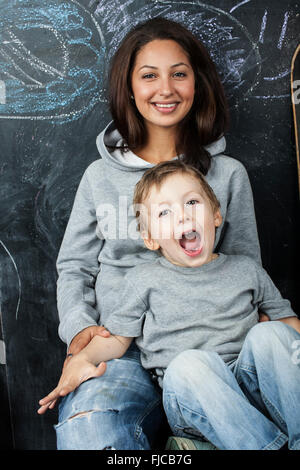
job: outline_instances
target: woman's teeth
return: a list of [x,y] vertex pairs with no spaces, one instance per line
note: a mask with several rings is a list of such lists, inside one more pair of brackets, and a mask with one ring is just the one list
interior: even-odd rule
[[155,106],[161,108],[170,108],[175,107],[177,103],[173,103],[165,104],[154,103]]

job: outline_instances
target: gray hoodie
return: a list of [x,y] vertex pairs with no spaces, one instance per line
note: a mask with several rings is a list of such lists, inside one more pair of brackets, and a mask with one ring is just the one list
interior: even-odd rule
[[[86,169],[77,191],[73,207],[60,250],[57,262],[58,277],[57,290],[58,311],[60,320],[59,331],[60,338],[69,345],[74,336],[86,327],[101,324],[101,312],[105,313],[106,319],[109,306],[109,299],[120,295],[123,278],[128,270],[137,264],[155,260],[159,253],[147,250],[137,230],[132,205],[132,201],[134,188],[146,169],[152,166],[146,161],[144,166],[134,165],[116,158],[108,146],[113,146],[122,138],[111,122],[97,138],[97,145],[101,158],[95,161]],[[226,143],[224,137],[207,147],[212,156],[211,166],[206,178],[220,202],[223,221],[216,233],[215,250],[226,254],[239,254],[248,255],[261,264],[259,243],[256,224],[251,187],[246,170],[240,162],[223,154]]]

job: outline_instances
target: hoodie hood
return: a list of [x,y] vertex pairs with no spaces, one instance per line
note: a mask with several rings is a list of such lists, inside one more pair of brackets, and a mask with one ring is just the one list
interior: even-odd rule
[[[130,164],[125,161],[121,161],[115,158],[113,154],[114,149],[113,148],[122,138],[119,132],[114,125],[112,120],[107,126],[97,137],[96,142],[97,148],[99,152],[101,158],[105,160],[107,164],[114,167],[124,171],[139,171],[143,170],[155,165],[152,165],[145,161],[145,165],[138,165]],[[225,151],[226,145],[226,140],[224,136],[204,148],[210,153],[212,157],[221,154]]]

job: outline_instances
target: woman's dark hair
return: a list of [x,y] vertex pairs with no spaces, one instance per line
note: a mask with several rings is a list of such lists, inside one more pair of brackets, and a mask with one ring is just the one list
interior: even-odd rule
[[228,110],[223,87],[213,62],[205,47],[192,33],[179,23],[160,17],[158,17],[138,25],[128,33],[112,58],[109,77],[109,98],[111,114],[118,130],[126,143],[124,150],[139,148],[145,144],[147,136],[147,131],[143,120],[132,99],[131,80],[132,72],[137,54],[143,46],[154,40],[172,40],[178,43],[187,54],[195,75],[195,94],[192,108],[182,121],[178,133],[176,145],[177,154],[184,154],[183,161],[197,168],[205,175],[209,170],[211,159],[209,152],[204,148],[222,136],[227,129],[228,119]]

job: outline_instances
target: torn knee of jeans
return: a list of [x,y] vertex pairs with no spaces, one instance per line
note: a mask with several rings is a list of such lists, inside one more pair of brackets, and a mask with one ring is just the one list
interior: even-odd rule
[[88,417],[94,413],[97,412],[113,412],[118,413],[119,411],[115,409],[107,409],[103,410],[99,409],[95,409],[91,410],[80,412],[70,417],[69,420],[71,420],[75,418],[79,418]]

